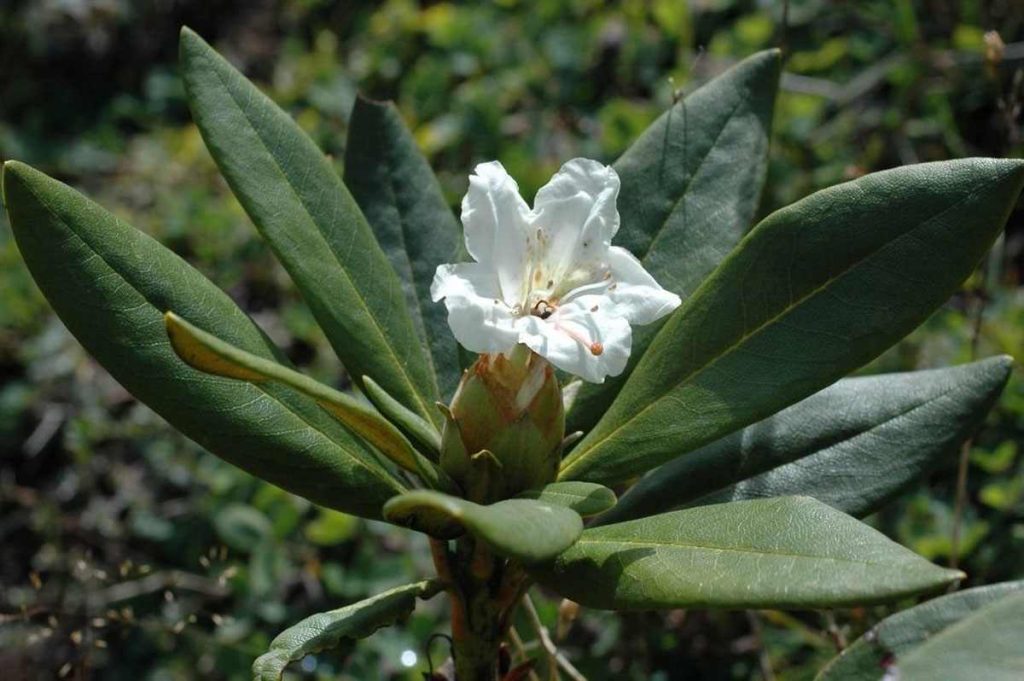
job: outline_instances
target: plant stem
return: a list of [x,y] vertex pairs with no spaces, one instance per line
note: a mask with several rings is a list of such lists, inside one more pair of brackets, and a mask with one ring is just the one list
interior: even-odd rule
[[526,586],[525,573],[518,567],[495,556],[485,547],[469,537],[463,537],[456,542],[454,553],[450,551],[447,542],[432,540],[431,547],[436,569],[448,586],[447,590],[451,599],[453,655],[456,681],[496,681],[498,673],[498,661],[502,640],[509,628],[510,616]]

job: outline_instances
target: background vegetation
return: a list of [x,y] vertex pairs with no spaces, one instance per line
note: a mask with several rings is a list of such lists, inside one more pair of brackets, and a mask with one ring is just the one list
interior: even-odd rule
[[[260,82],[336,160],[343,158],[346,124],[356,92],[397,100],[455,207],[474,163],[498,157],[530,197],[565,159],[579,155],[612,161],[663,108],[742,56],[775,44],[788,49],[762,214],[830,184],[895,165],[973,155],[1022,156],[1021,102],[1024,61],[1024,4],[1010,0],[793,0],[784,31],[779,4],[749,0],[507,0],[466,4],[404,0],[356,3],[319,0],[5,0],[0,9],[0,160],[17,157],[69,182],[183,255],[240,302],[306,372],[344,387],[344,374],[304,305],[224,185],[190,121],[176,70],[177,28],[189,23]],[[408,533],[311,506],[200,451],[136,402],[92,361],[62,327],[30,280],[5,222],[0,227],[0,666],[14,679],[247,679],[249,665],[284,624],[396,584],[430,564],[423,542]],[[831,613],[672,613],[623,615],[584,612],[561,645],[589,679],[806,679],[844,643],[892,609],[875,608]],[[1024,575],[1024,378],[1018,365],[1006,393],[969,450],[966,504],[956,511],[957,459],[870,522],[937,563],[960,562],[973,586]],[[984,267],[945,308],[865,372],[928,368],[1024,350],[1024,212],[1018,210]],[[428,666],[425,642],[446,615],[439,600],[422,607],[406,625],[382,631],[357,647],[308,658],[294,673],[304,678],[419,679]],[[540,601],[541,616],[554,627],[558,603]],[[436,663],[448,655],[443,639],[429,650]]]

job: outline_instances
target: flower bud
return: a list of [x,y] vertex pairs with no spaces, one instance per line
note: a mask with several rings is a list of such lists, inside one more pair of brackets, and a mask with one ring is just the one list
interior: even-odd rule
[[538,489],[556,478],[564,435],[564,413],[560,388],[551,364],[519,344],[507,357],[503,354],[483,355],[464,374],[450,408],[443,434],[441,467],[461,486],[467,498],[483,503],[496,501],[529,489]]

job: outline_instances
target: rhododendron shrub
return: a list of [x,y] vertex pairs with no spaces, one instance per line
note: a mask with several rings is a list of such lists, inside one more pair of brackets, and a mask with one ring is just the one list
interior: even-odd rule
[[[358,394],[339,391],[299,373],[255,322],[187,262],[61,183],[15,160],[4,165],[3,196],[19,249],[38,285],[72,334],[126,389],[211,453],[316,504],[427,534],[435,572],[356,603],[315,615],[281,632],[253,665],[254,679],[279,679],[291,660],[400,622],[422,600],[445,594],[451,609],[451,660],[434,677],[471,681],[524,678],[535,661],[502,653],[514,616],[534,586],[584,607],[620,610],[680,608],[831,608],[879,603],[941,591],[965,576],[932,564],[859,521],[947,459],[976,428],[1003,388],[1012,362],[1008,356],[920,372],[844,378],[911,332],[954,293],[999,235],[1024,182],[1024,162],[972,158],[892,169],[822,190],[753,224],[764,178],[781,59],[775,50],[753,55],[674,104],[615,162],[569,159],[529,204],[498,161],[471,168],[459,222],[395,108],[360,98],[352,114],[343,176],[292,120],[199,37],[185,29],[181,45],[182,70],[193,117],[222,173],[266,243],[288,272],[344,365]],[[1024,634],[1022,585],[1013,583],[950,594],[887,619],[821,672],[824,679],[1012,678]],[[540,648],[565,670],[571,661]]]

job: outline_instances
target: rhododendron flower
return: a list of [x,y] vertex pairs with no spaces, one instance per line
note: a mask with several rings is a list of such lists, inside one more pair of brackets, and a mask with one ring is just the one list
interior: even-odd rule
[[520,342],[555,366],[597,384],[624,371],[631,347],[631,325],[652,323],[678,307],[681,298],[661,287],[630,252],[610,244],[620,225],[616,202],[621,183],[614,169],[586,158],[569,160],[538,193],[532,210],[521,197],[517,184],[498,161],[477,165],[461,207],[466,247],[475,262],[439,265],[431,289],[433,301],[445,300],[449,324],[458,343],[477,353],[508,353]]

